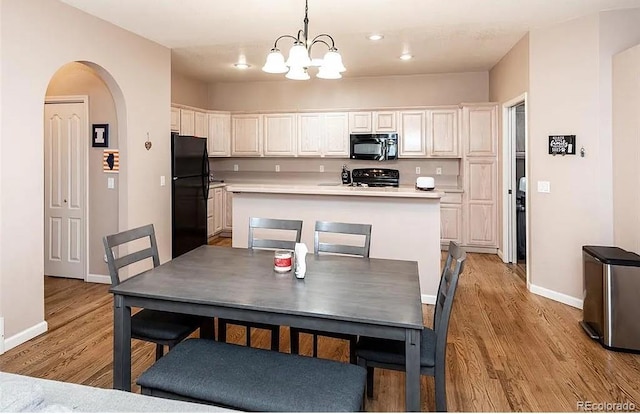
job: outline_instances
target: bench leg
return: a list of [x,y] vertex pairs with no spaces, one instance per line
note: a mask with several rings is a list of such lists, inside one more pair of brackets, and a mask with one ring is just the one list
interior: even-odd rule
[[160,344],[156,344],[156,355],[155,357],[157,362],[163,356],[164,352],[164,346]]
[[271,331],[271,350],[275,351],[279,351],[280,335],[280,328],[278,327],[274,327]]
[[367,387],[366,385],[367,391],[367,395],[369,398],[373,398],[374,377],[374,367],[367,367]]
[[209,339],[215,339],[215,323],[213,319],[205,318],[204,317],[201,325],[200,328],[200,338]]
[[246,336],[246,345],[249,347],[251,347],[251,328],[247,326],[246,328],[245,326]]
[[314,334],[312,335],[313,345],[312,357],[317,357],[318,355],[318,335]]
[[353,338],[349,340],[349,349],[350,363],[352,364],[356,364],[357,362],[356,351],[356,347],[357,339]]
[[290,330],[290,344],[291,354],[299,354],[299,330],[295,328],[291,327]]
[[227,325],[226,320],[218,318],[218,341],[222,342],[226,342]]

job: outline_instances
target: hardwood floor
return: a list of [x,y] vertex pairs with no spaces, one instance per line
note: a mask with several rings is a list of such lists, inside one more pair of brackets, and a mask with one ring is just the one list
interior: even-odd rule
[[[578,411],[577,401],[624,403],[629,402],[640,408],[640,355],[607,351],[587,337],[578,325],[582,311],[530,294],[514,269],[506,266],[494,255],[470,254],[454,304],[448,339],[447,358],[447,385],[448,407],[450,411]],[[110,388],[112,383],[112,301],[107,285],[92,284],[74,280],[45,277],[45,309],[50,331],[0,356],[0,371]],[[375,380],[375,397],[365,403],[367,411],[404,411],[404,373],[377,369]],[[153,363],[154,345],[132,340],[133,378],[137,376]],[[320,338],[320,357],[348,361],[347,341]],[[421,385],[422,408],[425,412],[434,410],[432,378],[423,377]],[[269,348],[269,333],[254,330],[252,340],[257,347]],[[233,342],[244,343],[244,331],[231,327],[229,334]],[[302,335],[301,352],[308,355],[312,352],[310,335]],[[281,328],[281,350],[289,351],[288,329]],[[425,324],[431,327],[432,305],[423,307]],[[228,239],[218,239],[211,244],[229,245]]]

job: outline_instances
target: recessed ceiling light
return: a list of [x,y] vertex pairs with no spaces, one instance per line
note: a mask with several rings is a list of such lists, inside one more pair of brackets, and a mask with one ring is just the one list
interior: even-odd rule
[[382,39],[385,37],[381,34],[372,34],[368,36],[368,39],[373,41],[377,41]]
[[408,53],[405,53],[400,56],[401,61],[402,60],[406,60],[405,61],[412,59],[413,57],[412,55]]
[[245,70],[243,69],[247,69],[251,66],[245,62],[239,62],[234,64],[234,66],[238,69]]

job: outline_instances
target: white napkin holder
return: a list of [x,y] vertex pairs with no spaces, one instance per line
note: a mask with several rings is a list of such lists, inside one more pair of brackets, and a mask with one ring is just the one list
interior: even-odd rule
[[301,279],[305,278],[306,268],[306,255],[308,251],[306,244],[302,243],[295,243],[294,253],[295,259],[294,271],[296,278]]

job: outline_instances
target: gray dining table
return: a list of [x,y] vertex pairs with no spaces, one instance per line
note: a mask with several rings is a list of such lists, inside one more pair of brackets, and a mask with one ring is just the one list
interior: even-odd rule
[[210,246],[205,245],[197,248],[169,262],[130,278],[109,290],[114,296],[114,339],[113,388],[131,391],[131,307],[136,307],[189,314],[359,335],[405,341],[406,354],[406,411],[420,411],[420,335],[423,325],[417,261],[409,261],[308,254],[306,258],[307,268],[305,278],[297,279],[293,272],[276,273],[273,265],[274,253],[270,251]]

